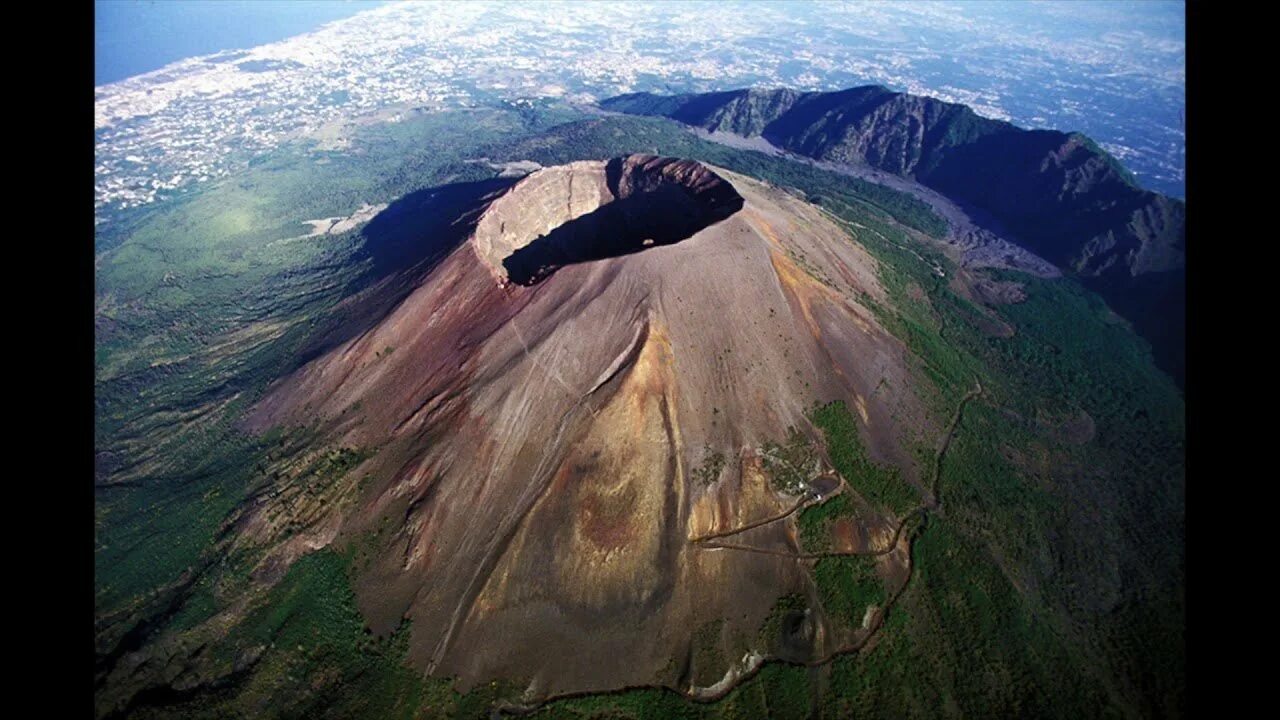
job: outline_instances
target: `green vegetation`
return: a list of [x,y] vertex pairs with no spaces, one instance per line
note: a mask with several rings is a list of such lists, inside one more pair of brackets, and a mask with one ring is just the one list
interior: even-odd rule
[[810,716],[811,698],[809,672],[807,668],[774,663],[762,668],[752,684],[759,684],[759,691],[763,696],[763,706],[766,710],[768,717],[783,720],[805,720]]
[[835,521],[841,518],[852,518],[857,513],[853,501],[848,494],[841,494],[830,498],[820,504],[807,506],[798,516],[798,524],[802,549],[806,552],[823,552],[831,549],[831,532]]
[[[1182,403],[1171,380],[1152,365],[1148,346],[1115,322],[1097,298],[1069,280],[1043,280],[1013,272],[993,272],[994,279],[1023,283],[1028,300],[997,309],[1017,330],[1013,337],[994,337],[983,331],[979,310],[928,269],[937,259],[915,244],[924,260],[911,253],[904,233],[863,218],[855,235],[879,260],[892,305],[876,308],[880,320],[912,348],[938,392],[934,405],[944,418],[979,377],[989,398],[970,404],[942,467],[940,492],[946,518],[932,517],[913,547],[917,575],[889,617],[876,650],[836,660],[830,685],[829,716],[896,717],[906,708],[953,708],[966,715],[1093,716],[1120,709],[1138,714],[1174,715],[1181,706],[1182,546]],[[1074,446],[1045,433],[1035,418],[1068,415],[1084,409],[1096,424],[1093,440]],[[1133,647],[1159,647],[1164,667],[1148,672]],[[1151,614],[1140,619],[1128,609],[1141,605]],[[1122,597],[1132,598],[1116,606],[1122,613],[1105,609]],[[1162,616],[1163,630],[1151,623]]]
[[231,686],[229,690],[200,693],[176,705],[163,708],[145,708],[136,716],[177,715],[196,718],[242,717],[285,718],[486,718],[495,702],[517,702],[521,688],[509,682],[481,686],[464,695],[453,691],[449,679],[425,679],[406,662],[409,632],[407,623],[385,638],[372,635],[365,626],[349,583],[350,558],[327,549],[306,555],[295,562],[285,576],[213,652],[223,653],[219,661],[227,670],[251,657],[252,670],[245,681]]
[[860,627],[868,606],[884,604],[885,598],[883,585],[875,573],[875,560],[868,557],[851,556],[821,558],[813,567],[814,579],[819,591],[822,606],[830,618],[849,627]]
[[440,692],[429,693],[416,672],[403,663],[408,637],[407,625],[384,639],[367,633],[348,583],[345,558],[325,549],[300,558],[255,611],[234,628],[228,642],[212,646],[216,665],[227,671],[251,663],[252,671],[247,680],[224,691],[201,693],[173,708],[142,708],[137,718],[171,714],[207,718],[251,715],[264,718],[347,717],[417,718],[418,709],[437,699]]
[[807,607],[804,598],[799,595],[791,594],[779,598],[763,623],[758,633],[758,638],[762,648],[767,650],[773,647],[781,635],[784,622],[788,615],[798,612],[803,612]]
[[[98,489],[95,530],[95,604],[100,611],[150,596],[151,591],[178,580],[181,573],[194,564],[213,543],[222,521],[240,501],[242,495],[227,488],[246,488],[255,476],[255,467],[264,456],[269,441],[249,439],[238,433],[228,432],[222,436],[221,452],[201,457],[192,451],[182,452],[177,458],[191,458],[192,464],[185,474],[172,478],[171,484],[150,483],[137,486]],[[165,542],[155,542],[155,537],[163,537]]]
[[886,507],[899,516],[904,515],[919,503],[918,493],[904,481],[898,469],[880,466],[869,459],[859,436],[856,421],[843,402],[838,401],[815,409],[810,415],[815,425],[823,431],[826,441],[828,453],[835,468],[855,490],[873,503]]
[[[894,717],[905,707],[950,708],[948,715],[995,715],[1025,717],[1094,717],[1107,714],[1096,675],[1057,638],[1051,620],[1038,615],[982,549],[969,540],[945,529],[943,523],[931,523],[917,540],[918,567],[916,579],[882,631],[884,639],[874,652],[838,659],[833,665],[827,711],[829,717],[865,716]],[[1068,667],[1075,669],[1066,677],[1058,676]]]
[[710,485],[719,479],[727,463],[725,455],[706,446],[704,450],[704,459],[701,465],[693,470],[692,475],[695,481],[701,485]]
[[788,436],[785,444],[781,445],[767,441],[761,448],[760,456],[765,470],[770,476],[771,483],[775,490],[790,495],[799,495],[808,491],[811,479],[821,470],[820,461],[811,440],[797,429],[793,427],[788,429]]
[[[278,663],[291,671],[276,684],[263,689],[282,698],[291,695],[308,696],[306,685],[327,670],[353,676],[381,670],[391,649],[407,636],[407,626],[389,640],[380,640],[366,632],[347,578],[345,560],[333,551],[323,550],[301,557],[290,569],[284,580],[272,590],[265,603],[244,621],[238,631],[251,645],[269,645],[280,653]],[[316,704],[331,704],[335,698],[315,697]],[[367,698],[376,702],[384,698]],[[405,677],[412,674],[405,668]]]

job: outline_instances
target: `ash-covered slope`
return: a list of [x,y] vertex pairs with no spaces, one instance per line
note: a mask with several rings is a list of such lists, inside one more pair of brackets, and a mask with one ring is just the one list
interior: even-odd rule
[[[794,559],[757,552],[710,552],[690,539],[778,515],[796,501],[771,485],[762,447],[786,440],[790,428],[820,438],[805,416],[814,403],[842,400],[855,411],[872,457],[904,469],[904,482],[922,482],[905,443],[938,430],[911,390],[913,366],[903,345],[880,327],[865,301],[887,302],[871,257],[817,208],[762,183],[693,162],[638,155],[604,162],[579,162],[537,171],[486,202],[470,236],[431,268],[396,306],[358,334],[275,385],[250,416],[252,430],[307,425],[332,444],[378,450],[349,476],[367,479],[314,510],[321,519],[304,532],[292,534],[269,493],[240,523],[244,536],[276,546],[277,568],[313,548],[337,542],[372,543],[355,583],[358,603],[374,631],[384,633],[411,619],[410,658],[433,674],[458,677],[462,688],[497,678],[525,678],[534,696],[652,684],[670,667],[684,670],[664,681],[688,687],[694,628],[724,619],[719,637],[725,667],[695,669],[716,677],[741,670],[742,659],[763,651],[755,636],[779,596],[801,591],[804,581]],[[866,508],[858,542],[888,544],[896,520],[886,508]],[[794,553],[793,525],[777,522],[751,531],[754,545]],[[810,652],[818,657],[849,641],[815,617]],[[878,562],[890,577],[907,562],[905,542]]]
[[1074,273],[1101,294],[1153,344],[1158,362],[1181,382],[1185,370],[1185,203],[1140,188],[1115,159],[1082,134],[1043,130],[1025,130],[1005,122],[980,117],[964,105],[867,86],[835,92],[800,93],[789,89],[736,91],[664,97],[643,93],[619,96],[601,102],[604,109],[632,114],[665,116],[704,129],[764,138],[778,147],[822,161],[859,164],[910,177],[952,198],[989,213],[1029,250]]

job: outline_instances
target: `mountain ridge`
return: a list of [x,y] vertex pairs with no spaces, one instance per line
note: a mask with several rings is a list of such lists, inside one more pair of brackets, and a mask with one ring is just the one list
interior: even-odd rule
[[822,161],[868,166],[915,180],[943,194],[979,208],[1013,232],[1019,244],[1073,274],[1104,297],[1153,346],[1158,364],[1182,385],[1185,372],[1185,202],[1140,188],[1119,162],[1081,133],[1023,129],[1007,122],[982,117],[966,106],[871,85],[830,92],[800,92],[789,89],[750,89],[670,96],[635,93],[602,100],[602,109],[636,115],[662,116],[702,129],[764,139],[782,149]]

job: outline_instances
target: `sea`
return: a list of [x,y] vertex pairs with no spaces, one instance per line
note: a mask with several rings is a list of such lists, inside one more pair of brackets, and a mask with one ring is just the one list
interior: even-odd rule
[[311,31],[325,24],[385,4],[385,0],[95,0],[95,87],[159,69],[174,61],[223,51],[247,49]]

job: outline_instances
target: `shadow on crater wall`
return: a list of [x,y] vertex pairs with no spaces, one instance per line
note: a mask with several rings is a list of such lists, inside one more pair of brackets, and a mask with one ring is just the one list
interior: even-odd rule
[[653,173],[638,178],[639,173],[625,173],[619,161],[614,160],[606,168],[607,182],[616,199],[587,214],[565,223],[516,250],[502,261],[510,282],[526,286],[536,284],[560,268],[572,264],[626,255],[653,247],[674,244],[690,237],[705,228],[727,218],[742,208],[744,201],[730,184],[718,178],[690,187],[677,178]]

